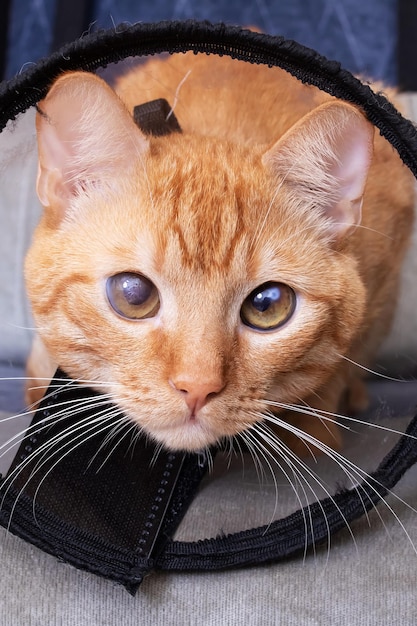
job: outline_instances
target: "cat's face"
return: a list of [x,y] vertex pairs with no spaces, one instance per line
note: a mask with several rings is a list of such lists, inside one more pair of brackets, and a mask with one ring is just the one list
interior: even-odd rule
[[[326,192],[310,162],[306,167],[320,189],[313,189],[311,181],[300,187],[290,173],[301,167],[298,154],[288,155],[288,141],[267,150],[242,148],[217,140],[176,135],[147,142],[106,88],[100,86],[100,102],[107,97],[115,122],[107,130],[100,116],[83,121],[82,130],[71,129],[76,136],[70,149],[67,129],[60,135],[59,110],[50,96],[49,119],[39,116],[40,159],[39,196],[46,209],[26,262],[28,291],[37,325],[52,357],[72,378],[100,382],[126,414],[154,438],[172,449],[196,450],[233,435],[262,419],[270,398],[284,403],[300,400],[326,380],[356,334],[364,310],[365,294],[354,260],[347,253],[346,232],[355,220],[350,217],[361,194],[355,187],[348,198],[345,188],[354,183],[344,181],[342,192],[332,184]],[[324,196],[321,209],[316,208],[318,191]],[[291,158],[291,172],[285,164]],[[85,106],[86,86],[82,87]]]

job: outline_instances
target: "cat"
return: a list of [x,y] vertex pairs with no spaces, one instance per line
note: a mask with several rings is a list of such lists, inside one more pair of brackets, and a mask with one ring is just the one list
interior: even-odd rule
[[[276,449],[304,455],[313,449],[340,448],[341,438],[336,416],[339,411],[358,411],[367,404],[362,367],[370,367],[394,315],[401,266],[413,222],[413,178],[394,150],[357,108],[304,84],[281,69],[256,66],[226,57],[187,54],[149,60],[119,77],[113,88],[91,73],[67,73],[58,78],[39,107],[37,117],[39,155],[38,196],[45,210],[27,255],[25,269],[27,289],[38,332],[28,364],[28,403],[38,403],[47,376],[51,376],[57,363],[69,375],[109,395],[116,406],[154,440],[171,450],[200,451],[216,443],[238,438],[252,446],[256,437],[269,445],[274,431]],[[133,106],[158,98],[167,98],[184,132],[162,137],[145,136],[132,119]]]

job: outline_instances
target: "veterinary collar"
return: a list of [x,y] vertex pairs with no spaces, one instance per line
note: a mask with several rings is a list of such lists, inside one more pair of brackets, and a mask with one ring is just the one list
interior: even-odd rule
[[[321,543],[375,506],[417,460],[417,415],[410,423],[405,433],[375,471],[361,484],[315,503],[285,518],[260,527],[221,537],[195,542],[173,541],[173,536],[208,468],[208,459],[206,455],[174,453],[157,448],[146,436],[138,436],[133,447],[128,431],[121,433],[115,450],[103,445],[105,434],[90,434],[84,429],[66,443],[62,436],[68,428],[74,430],[84,420],[94,420],[95,414],[87,400],[94,392],[69,380],[62,371],[58,370],[22,442],[10,469],[0,486],[0,524],[27,541],[73,565],[123,584],[131,593],[135,593],[144,577],[153,570],[189,571],[223,569],[279,561],[305,552],[311,547]],[[84,69],[89,72],[129,56],[142,56],[163,52],[196,52],[228,55],[244,61],[281,67],[306,83],[314,85],[339,98],[360,106],[369,119],[393,145],[406,165],[417,175],[417,130],[380,94],[376,94],[339,65],[294,42],[233,27],[188,21],[129,26],[87,35],[40,62],[23,74],[0,85],[0,129],[45,96],[52,81],[64,71]],[[165,100],[135,108],[134,118],[144,131],[157,135],[180,132],[179,125]],[[76,418],[62,406],[79,406]],[[46,459],[44,452],[45,443],[54,444]],[[100,412],[107,408],[103,399]],[[42,474],[36,470],[43,464]]]

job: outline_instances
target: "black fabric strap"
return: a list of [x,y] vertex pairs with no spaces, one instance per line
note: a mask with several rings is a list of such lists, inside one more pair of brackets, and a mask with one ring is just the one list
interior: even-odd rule
[[143,435],[133,429],[131,423],[117,415],[118,411],[88,387],[77,385],[58,370],[26,434],[6,477],[0,485],[0,525],[47,552],[78,567],[122,583],[132,594],[154,566],[154,562],[181,520],[207,468],[207,459],[202,455],[176,454],[159,449]]

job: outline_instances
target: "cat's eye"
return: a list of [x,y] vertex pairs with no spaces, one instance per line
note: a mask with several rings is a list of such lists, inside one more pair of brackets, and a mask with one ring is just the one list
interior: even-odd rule
[[240,315],[244,324],[256,330],[264,331],[273,330],[281,326],[288,321],[294,312],[296,304],[296,295],[292,288],[284,284],[276,282],[267,282],[252,291],[242,304]]
[[110,304],[116,313],[125,318],[133,320],[139,320],[152,317],[158,312],[160,305],[159,293],[154,284],[148,279],[140,274],[127,272],[114,275],[107,279],[106,288],[107,297]]

